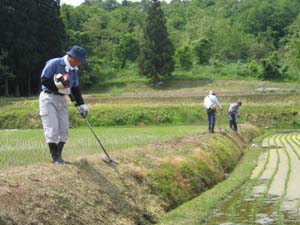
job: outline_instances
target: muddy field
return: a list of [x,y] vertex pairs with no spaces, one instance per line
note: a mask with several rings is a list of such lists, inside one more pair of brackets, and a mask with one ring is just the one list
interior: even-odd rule
[[296,225],[300,224],[300,145],[300,133],[285,133],[283,134],[276,134],[265,139],[262,144],[264,150],[260,157],[258,165],[254,171],[250,180],[238,190],[231,195],[223,202],[222,202],[212,214],[206,225],[216,225],[214,224],[227,225],[233,224],[240,225],[246,225],[255,224],[259,225],[276,224]]

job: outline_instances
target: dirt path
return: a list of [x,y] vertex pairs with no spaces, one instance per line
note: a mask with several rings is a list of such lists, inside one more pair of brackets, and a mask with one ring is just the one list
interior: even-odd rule
[[258,164],[254,171],[249,181],[219,207],[227,211],[217,210],[207,224],[218,224],[222,225],[235,224],[280,224],[293,225],[300,224],[300,134],[296,133],[288,133],[284,134],[278,134],[268,137],[262,142],[263,152],[260,157]]

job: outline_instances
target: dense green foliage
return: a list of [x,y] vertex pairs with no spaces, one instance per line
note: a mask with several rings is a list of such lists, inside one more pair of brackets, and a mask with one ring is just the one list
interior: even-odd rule
[[59,0],[28,0],[20,2],[15,0],[9,1],[2,0],[0,6],[0,18],[1,22],[0,27],[1,32],[0,39],[0,54],[3,56],[0,61],[0,85],[1,89],[0,94],[28,95],[39,91],[39,75],[45,61],[50,58],[62,53],[62,45],[64,40],[65,34],[64,26],[60,17],[60,13]]
[[[243,65],[243,68],[238,67],[228,76],[253,77],[264,79],[298,79],[298,75],[300,55],[300,43],[299,39],[300,21],[299,17],[300,5],[299,0],[249,0],[245,1],[229,0],[196,0],[186,1],[174,0],[169,3],[163,2],[159,3],[161,10],[160,15],[162,19],[160,24],[165,24],[165,32],[157,26],[148,26],[156,21],[155,17],[147,18],[153,2],[146,0],[139,2],[124,1],[120,3],[114,0],[107,1],[87,0],[81,5],[77,7],[62,5],[60,9],[58,0],[39,1],[35,0],[27,0],[23,2],[2,0],[0,5],[1,29],[2,34],[0,38],[0,78],[2,90],[1,95],[5,94],[24,95],[38,92],[40,71],[47,59],[54,57],[61,56],[66,49],[75,44],[83,45],[88,51],[88,63],[81,68],[81,82],[84,88],[93,86],[94,88],[110,83],[111,79],[132,76],[137,77],[145,72],[139,71],[138,60],[150,56],[145,50],[145,44],[144,31],[155,36],[154,46],[159,49],[167,44],[162,40],[170,40],[174,48],[175,72],[182,70],[195,74],[201,73],[203,66],[211,66],[221,75],[228,64]],[[166,74],[171,74],[173,65],[170,57],[165,64],[165,57],[157,57],[162,66],[168,67]],[[152,74],[158,77],[165,72],[153,70]],[[140,63],[146,67],[150,68],[147,63]],[[208,72],[207,77],[213,76]]]
[[[174,0],[169,3],[162,2],[161,7],[165,18],[167,30],[175,51],[174,58],[176,71],[181,70],[190,70],[193,74],[202,73],[202,67],[197,65],[211,66],[219,73],[224,73],[228,64],[242,65],[235,68],[228,76],[252,77],[272,80],[298,78],[300,44],[298,35],[299,27],[299,13],[300,5],[299,1],[277,0],[273,1],[267,0],[229,1],[215,0],[206,1],[202,0],[184,1]],[[143,53],[144,39],[144,31],[147,26],[147,15],[152,1],[131,2],[126,0],[121,4],[113,1],[105,2],[88,0],[80,6],[75,8],[66,5],[62,6],[62,17],[65,23],[69,37],[69,42],[73,44],[79,43],[89,48],[90,61],[88,73],[95,74],[93,84],[106,83],[114,77],[123,77],[127,74],[141,75],[138,65],[138,60],[136,53],[140,51],[140,57]],[[125,55],[126,51],[131,52],[133,56]],[[155,32],[154,28],[147,32]],[[213,76],[209,72],[206,77]],[[150,22],[155,22],[154,16]],[[111,70],[112,66],[118,70]],[[150,57],[149,51],[146,56]]]

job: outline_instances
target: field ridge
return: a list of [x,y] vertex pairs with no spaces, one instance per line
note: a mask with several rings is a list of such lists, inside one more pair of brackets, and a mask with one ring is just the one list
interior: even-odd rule
[[[243,125],[243,138],[236,133],[227,131],[214,134],[200,133],[183,138],[176,138],[170,141],[153,144],[121,151],[112,152],[112,157],[121,164],[115,169],[109,167],[101,161],[99,155],[91,155],[77,159],[70,165],[63,166],[44,163],[37,164],[25,167],[19,167],[0,170],[0,224],[18,224],[22,225],[38,223],[47,224],[153,224],[158,222],[161,217],[166,211],[178,206],[225,179],[225,173],[230,173],[242,155],[247,142],[260,133],[256,127],[249,125]],[[167,183],[163,179],[169,179]]]

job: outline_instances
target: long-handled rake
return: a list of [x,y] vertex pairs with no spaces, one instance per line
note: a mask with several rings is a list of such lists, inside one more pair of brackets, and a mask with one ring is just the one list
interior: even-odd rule
[[242,125],[238,124],[238,128],[241,134],[242,134],[242,131],[241,126]]
[[97,136],[92,127],[88,119],[86,117],[85,119],[87,124],[89,128],[93,134],[101,148],[105,154],[105,157],[101,157],[102,160],[109,165],[113,167],[115,167],[119,164],[117,162],[112,159],[102,144],[100,140]]
[[220,112],[218,117],[220,118],[218,118],[216,119],[218,128],[220,133],[221,132],[223,131],[220,125],[219,119],[220,121],[221,118],[220,117],[223,116],[223,110],[221,110],[221,114]]
[[[93,134],[98,143],[103,151],[105,155],[105,157],[101,157],[102,160],[107,164],[112,167],[116,167],[118,164],[117,162],[112,159],[106,150],[98,137],[92,127],[87,117],[85,117],[85,120],[90,130]],[[79,113],[81,113],[78,108],[77,104],[73,95],[70,95],[70,98],[72,102],[77,109]]]

